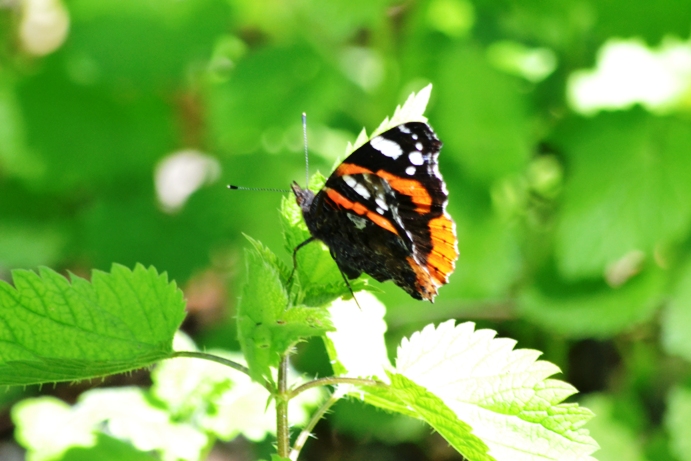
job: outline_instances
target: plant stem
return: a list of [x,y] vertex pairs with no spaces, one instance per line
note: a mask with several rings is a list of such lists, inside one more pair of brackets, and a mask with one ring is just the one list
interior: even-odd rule
[[384,382],[371,379],[359,378],[337,377],[327,377],[323,378],[317,379],[305,383],[294,389],[288,394],[288,399],[291,399],[303,392],[314,387],[339,384],[350,384],[381,387],[387,387],[388,385]]
[[288,403],[290,399],[288,395],[287,386],[288,354],[284,354],[281,359],[278,369],[278,388],[276,398],[277,434],[277,447],[278,455],[285,458],[289,457],[290,444],[288,420]]
[[[236,362],[211,354],[195,351],[176,351],[169,357],[172,358],[183,357],[204,359],[218,363],[227,366],[250,376],[250,373],[248,368]],[[273,390],[270,384],[266,381],[259,383],[271,393]]]
[[336,389],[329,398],[329,399],[324,402],[313,415],[309,422],[301,432],[297,438],[291,451],[289,457],[291,461],[296,461],[307,440],[318,422],[328,410],[332,406],[340,399],[341,399],[346,392],[344,390]]

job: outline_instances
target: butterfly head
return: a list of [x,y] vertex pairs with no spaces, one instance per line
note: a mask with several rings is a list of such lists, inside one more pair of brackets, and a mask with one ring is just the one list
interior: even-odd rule
[[315,193],[308,189],[302,189],[296,181],[291,184],[291,188],[296,198],[296,202],[300,207],[303,213],[308,213],[313,201],[315,197]]

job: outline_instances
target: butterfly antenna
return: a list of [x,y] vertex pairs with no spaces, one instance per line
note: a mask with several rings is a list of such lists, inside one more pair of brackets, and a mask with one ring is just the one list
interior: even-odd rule
[[303,136],[304,142],[305,158],[306,180],[305,186],[307,189],[309,182],[309,169],[308,146],[307,137],[306,118],[306,114],[304,111],[302,114]]
[[246,187],[234,185],[227,185],[228,189],[234,190],[255,191],[272,192],[287,193],[291,192],[290,190],[271,188],[260,188]]

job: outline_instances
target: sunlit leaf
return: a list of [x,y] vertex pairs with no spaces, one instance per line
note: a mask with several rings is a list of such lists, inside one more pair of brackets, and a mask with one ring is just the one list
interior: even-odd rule
[[[419,387],[418,394],[424,390],[435,398],[420,396],[421,401],[428,402],[420,410],[414,405],[418,398],[411,394],[405,401],[436,429],[466,457],[476,460],[486,448],[487,459],[521,461],[536,460],[594,460],[590,455],[599,447],[582,426],[594,415],[588,409],[562,401],[577,391],[571,385],[548,377],[559,372],[559,368],[548,362],[537,360],[540,352],[526,349],[514,350],[515,340],[494,337],[496,332],[489,330],[475,330],[472,322],[455,325],[452,320],[435,327],[431,325],[402,342],[397,354],[396,371]],[[459,419],[457,424],[446,423],[442,428],[435,426],[433,418],[449,413]],[[471,448],[458,443],[473,444]],[[472,431],[472,437],[463,434]]]
[[110,273],[94,271],[90,282],[73,275],[71,282],[50,269],[44,268],[38,273],[20,270],[14,271],[14,287],[0,281],[0,313],[3,319],[2,361],[0,365],[0,383],[11,385],[80,380],[144,367],[170,355],[173,336],[184,316],[184,301],[180,290],[152,268],[146,269],[138,264],[133,271],[115,264]]

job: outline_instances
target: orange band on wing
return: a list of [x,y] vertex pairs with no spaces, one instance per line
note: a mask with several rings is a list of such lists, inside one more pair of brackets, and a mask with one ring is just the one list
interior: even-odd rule
[[405,179],[389,173],[383,170],[379,170],[376,174],[386,180],[393,189],[402,194],[410,197],[413,203],[420,206],[415,210],[424,213],[424,209],[429,209],[433,202],[432,197],[422,183],[413,179]]
[[411,257],[407,257],[407,261],[409,265],[415,273],[416,278],[417,290],[421,297],[432,302],[438,291],[437,288],[440,284],[435,283],[430,274],[423,268]]
[[426,188],[418,180],[402,178],[380,169],[375,173],[368,169],[355,164],[347,163],[342,163],[335,172],[336,176],[363,174],[372,174],[384,179],[388,182],[392,189],[401,194],[411,197],[412,202],[418,206],[415,211],[421,214],[428,213],[433,202],[432,198]]
[[360,215],[364,215],[368,219],[384,229],[398,235],[396,228],[391,223],[388,219],[376,213],[371,211],[366,207],[360,203],[351,201],[332,188],[324,188],[329,198],[336,204],[346,209],[351,210]]
[[348,175],[363,174],[375,174],[370,170],[355,164],[349,163],[342,163],[337,169],[334,174],[338,176]]
[[437,218],[432,219],[428,224],[432,243],[432,249],[427,258],[427,267],[432,277],[441,285],[448,283],[448,278],[455,268],[455,262],[458,257],[458,251],[456,247],[456,239],[453,221],[445,214]]

